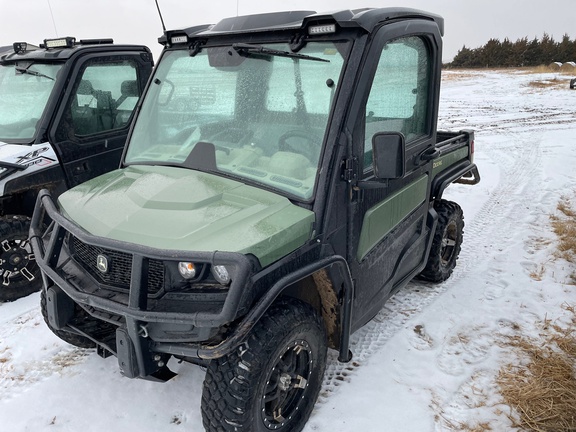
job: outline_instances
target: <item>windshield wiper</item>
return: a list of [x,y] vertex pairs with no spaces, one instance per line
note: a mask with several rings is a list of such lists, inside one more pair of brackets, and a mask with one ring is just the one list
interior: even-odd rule
[[43,77],[55,81],[55,79],[47,75],[37,71],[31,70],[27,68],[19,66],[16,66],[15,68],[17,72],[24,74],[27,74],[39,77]]
[[330,62],[329,60],[302,54],[272,49],[258,45],[255,45],[243,43],[235,43],[231,46],[235,50],[240,54],[257,54],[274,56],[283,57],[295,58],[307,60],[326,62]]

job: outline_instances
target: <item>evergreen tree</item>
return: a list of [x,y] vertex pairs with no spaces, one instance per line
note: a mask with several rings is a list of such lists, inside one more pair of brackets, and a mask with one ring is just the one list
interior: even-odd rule
[[557,57],[555,61],[563,62],[573,61],[572,58],[576,58],[576,56],[573,56],[574,42],[572,42],[567,34],[564,34],[561,41],[558,45]]
[[549,34],[544,33],[541,40],[535,37],[531,42],[527,37],[522,38],[513,43],[507,38],[502,42],[495,38],[491,38],[484,46],[473,49],[468,48],[464,45],[458,52],[448,67],[463,68],[494,67],[514,67],[546,65],[556,61],[563,62],[576,61],[576,40],[572,41],[566,33],[560,42],[556,42]]
[[471,63],[473,55],[472,51],[464,45],[458,52],[450,64],[452,67],[461,68],[466,68],[471,67]]

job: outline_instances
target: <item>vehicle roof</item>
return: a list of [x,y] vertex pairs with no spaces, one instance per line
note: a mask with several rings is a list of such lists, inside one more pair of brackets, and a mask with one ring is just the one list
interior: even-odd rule
[[79,53],[89,51],[103,51],[138,50],[149,51],[148,47],[141,45],[123,45],[115,44],[107,40],[107,42],[101,42],[105,40],[89,40],[87,41],[81,40],[71,47],[53,48],[49,49],[28,44],[28,48],[25,52],[19,53],[15,52],[13,46],[0,47],[0,62],[23,60],[47,60],[64,61]]
[[418,18],[436,22],[442,36],[444,32],[444,20],[441,16],[420,10],[402,7],[392,7],[388,8],[367,8],[352,10],[343,10],[320,13],[313,11],[298,11],[267,13],[226,18],[214,25],[203,25],[191,27],[185,29],[169,31],[158,40],[164,45],[171,34],[184,32],[190,37],[208,37],[218,35],[296,29],[304,28],[309,25],[336,23],[341,27],[361,28],[370,33],[374,31],[380,23],[387,21]]

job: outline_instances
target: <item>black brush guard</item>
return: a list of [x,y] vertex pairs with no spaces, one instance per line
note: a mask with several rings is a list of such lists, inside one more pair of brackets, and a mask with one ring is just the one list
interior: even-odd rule
[[[130,377],[164,380],[174,375],[165,368],[166,355],[203,360],[210,360],[227,355],[241,344],[255,325],[286,287],[322,269],[335,265],[344,273],[339,359],[344,362],[350,360],[349,342],[353,296],[353,286],[347,262],[340,256],[325,257],[281,278],[252,306],[250,310],[228,333],[224,340],[214,345],[207,345],[202,343],[160,342],[152,340],[149,336],[151,327],[166,325],[187,325],[210,330],[215,330],[236,320],[244,289],[249,289],[254,273],[253,264],[245,254],[226,252],[197,252],[170,250],[160,250],[144,246],[92,235],[63,216],[57,208],[49,192],[43,189],[38,196],[30,230],[30,239],[38,264],[42,271],[48,303],[48,313],[50,324],[57,328],[81,335],[95,342],[100,350],[116,355],[123,374]],[[220,310],[208,311],[203,310],[180,312],[152,311],[147,309],[148,301],[146,264],[150,259],[172,261],[189,261],[226,265],[233,269],[231,282],[226,298]],[[65,246],[65,238],[70,235],[89,245],[127,253],[133,255],[127,304],[117,302],[101,296],[79,290],[61,268],[71,261]],[[100,310],[123,319],[116,322],[116,351],[105,342],[68,323],[73,305],[70,300],[98,319],[104,319]],[[44,234],[46,222],[51,223]]]

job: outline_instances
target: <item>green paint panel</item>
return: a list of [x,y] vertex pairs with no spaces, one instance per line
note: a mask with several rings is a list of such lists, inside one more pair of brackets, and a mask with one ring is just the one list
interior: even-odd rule
[[233,180],[182,168],[154,166],[132,166],[111,172],[80,185],[61,195],[59,199],[60,208],[70,219],[93,235],[110,238],[160,249],[170,249],[190,251],[228,251],[255,255],[264,267],[301,246],[310,238],[315,217],[313,212],[296,206],[284,197]]
[[375,245],[379,243],[387,234],[407,216],[416,209],[425,201],[427,192],[428,180],[428,176],[424,175],[378,204],[367,211],[364,216],[357,254],[357,258],[360,262]]
[[438,174],[447,168],[456,163],[467,159],[469,150],[467,146],[441,156],[433,161],[432,177],[434,178]]

